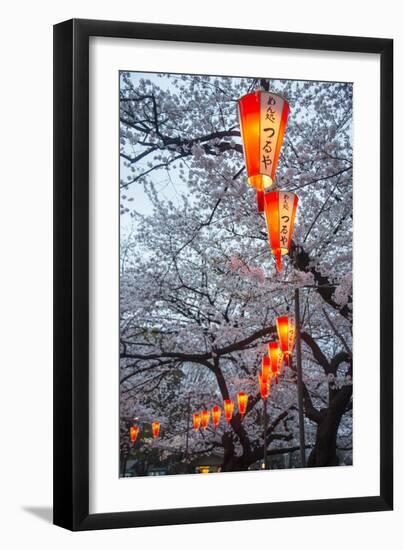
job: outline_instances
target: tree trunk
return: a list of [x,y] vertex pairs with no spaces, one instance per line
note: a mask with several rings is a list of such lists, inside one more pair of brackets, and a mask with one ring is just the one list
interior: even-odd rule
[[322,422],[318,425],[317,429],[315,445],[310,454],[308,461],[308,467],[335,466],[339,465],[339,460],[336,451],[337,432],[341,416],[338,420],[335,415],[328,410]]
[[224,449],[224,455],[222,467],[222,471],[240,471],[247,470],[250,465],[255,461],[251,453],[243,447],[243,454],[238,457],[235,453],[235,448],[233,440],[233,435],[229,432],[225,432],[222,438],[222,441]]
[[127,453],[126,455],[125,453],[121,459],[122,469],[122,477],[125,477],[127,464]]
[[315,445],[310,454],[308,461],[308,467],[337,466],[339,462],[336,449],[338,428],[342,417],[350,400],[352,393],[352,386],[350,385],[342,388],[334,393],[334,397],[331,399],[329,407],[320,411],[322,418],[318,423]]

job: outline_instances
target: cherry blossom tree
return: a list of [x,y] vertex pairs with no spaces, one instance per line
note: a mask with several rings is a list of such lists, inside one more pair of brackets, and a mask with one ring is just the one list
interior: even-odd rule
[[[121,452],[122,460],[129,454],[128,426],[137,417],[144,439],[137,451],[184,465],[199,455],[213,453],[222,456],[222,470],[245,470],[263,458],[262,406],[256,374],[268,340],[276,338],[274,318],[294,309],[294,290],[299,287],[301,296],[304,409],[310,466],[338,465],[341,449],[352,449],[352,84],[312,82],[184,75],[121,73],[120,99],[121,215],[120,360]],[[286,97],[292,107],[277,172],[277,187],[298,193],[299,203],[291,251],[282,273],[277,273],[269,247],[264,217],[257,211],[255,193],[247,184],[237,110],[237,99],[258,86],[268,87]],[[299,449],[296,378],[294,369],[285,368],[278,384],[273,384],[269,398],[268,455],[287,453]],[[250,397],[244,420],[236,413],[228,426],[222,418],[219,428],[194,433],[189,426],[189,414],[236,397],[237,391],[246,391]],[[161,421],[161,438],[151,441],[149,423],[156,419]]]

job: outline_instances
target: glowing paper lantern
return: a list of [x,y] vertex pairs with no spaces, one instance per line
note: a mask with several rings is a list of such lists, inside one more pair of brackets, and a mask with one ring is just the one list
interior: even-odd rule
[[262,359],[262,364],[261,369],[262,373],[262,377],[265,382],[268,382],[272,375],[271,371],[270,356],[268,355],[264,355]]
[[203,410],[201,414],[201,425],[204,430],[206,430],[208,426],[210,417],[210,412],[207,410]]
[[139,427],[137,426],[131,426],[130,429],[130,436],[131,442],[135,442],[138,436],[139,432]]
[[239,412],[242,418],[245,415],[247,407],[248,399],[248,395],[244,392],[240,392],[237,394],[238,408]]
[[266,400],[269,394],[270,385],[269,384],[269,379],[264,379],[263,375],[259,372],[258,371],[258,376],[260,392],[261,397],[265,400]]
[[286,316],[281,316],[276,319],[276,323],[278,336],[280,345],[286,364],[288,365],[288,360],[293,351],[295,340],[295,323],[293,318]]
[[201,418],[199,413],[194,413],[193,416],[193,423],[194,429],[196,432],[199,428],[201,423]]
[[219,424],[221,415],[221,411],[220,407],[216,406],[215,405],[212,409],[212,416],[213,420],[214,428],[217,428]]
[[153,438],[155,439],[159,436],[160,430],[160,422],[153,422],[152,425],[152,430]]
[[229,399],[228,399],[224,401],[224,411],[227,422],[228,423],[230,423],[231,420],[233,415],[234,406],[233,402]]
[[258,191],[263,191],[273,185],[274,180],[289,111],[289,104],[284,98],[277,94],[267,91],[256,91],[239,98],[239,114],[245,161],[249,184]]
[[276,266],[279,272],[282,270],[281,256],[289,253],[292,238],[294,223],[298,202],[298,198],[294,193],[283,191],[274,191],[266,194],[264,198],[265,202],[264,206],[266,222],[270,246],[273,253],[276,259]]
[[271,371],[272,375],[276,377],[276,383],[278,383],[278,376],[281,371],[281,366],[282,359],[281,355],[281,350],[279,342],[275,341],[276,342],[268,342],[268,350],[270,358]]

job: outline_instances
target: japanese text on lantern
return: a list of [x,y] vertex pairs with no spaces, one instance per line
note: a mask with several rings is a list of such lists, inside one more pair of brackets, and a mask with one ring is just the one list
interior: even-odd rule
[[295,337],[295,321],[293,317],[292,316],[289,320],[288,327],[288,350],[292,353],[294,347]]
[[290,226],[291,222],[291,213],[290,202],[293,198],[286,192],[279,192],[279,209],[280,217],[279,221],[280,227],[280,247],[288,249],[289,247]]
[[261,165],[261,170],[263,174],[267,174],[274,179],[274,165],[276,150],[276,146],[284,100],[280,97],[267,92],[261,94],[260,129]]

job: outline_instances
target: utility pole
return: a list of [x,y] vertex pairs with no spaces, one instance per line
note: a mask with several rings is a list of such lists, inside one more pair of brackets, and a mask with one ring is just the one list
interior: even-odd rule
[[185,454],[185,458],[186,464],[187,466],[188,456],[188,447],[189,439],[190,419],[190,396],[188,396],[187,411],[187,420],[186,435]]
[[298,287],[295,291],[295,314],[296,336],[296,357],[297,383],[298,399],[299,421],[299,430],[301,465],[302,467],[306,467],[305,444],[304,417],[303,402],[303,390],[302,367],[301,341],[300,330],[300,309],[299,290]]

